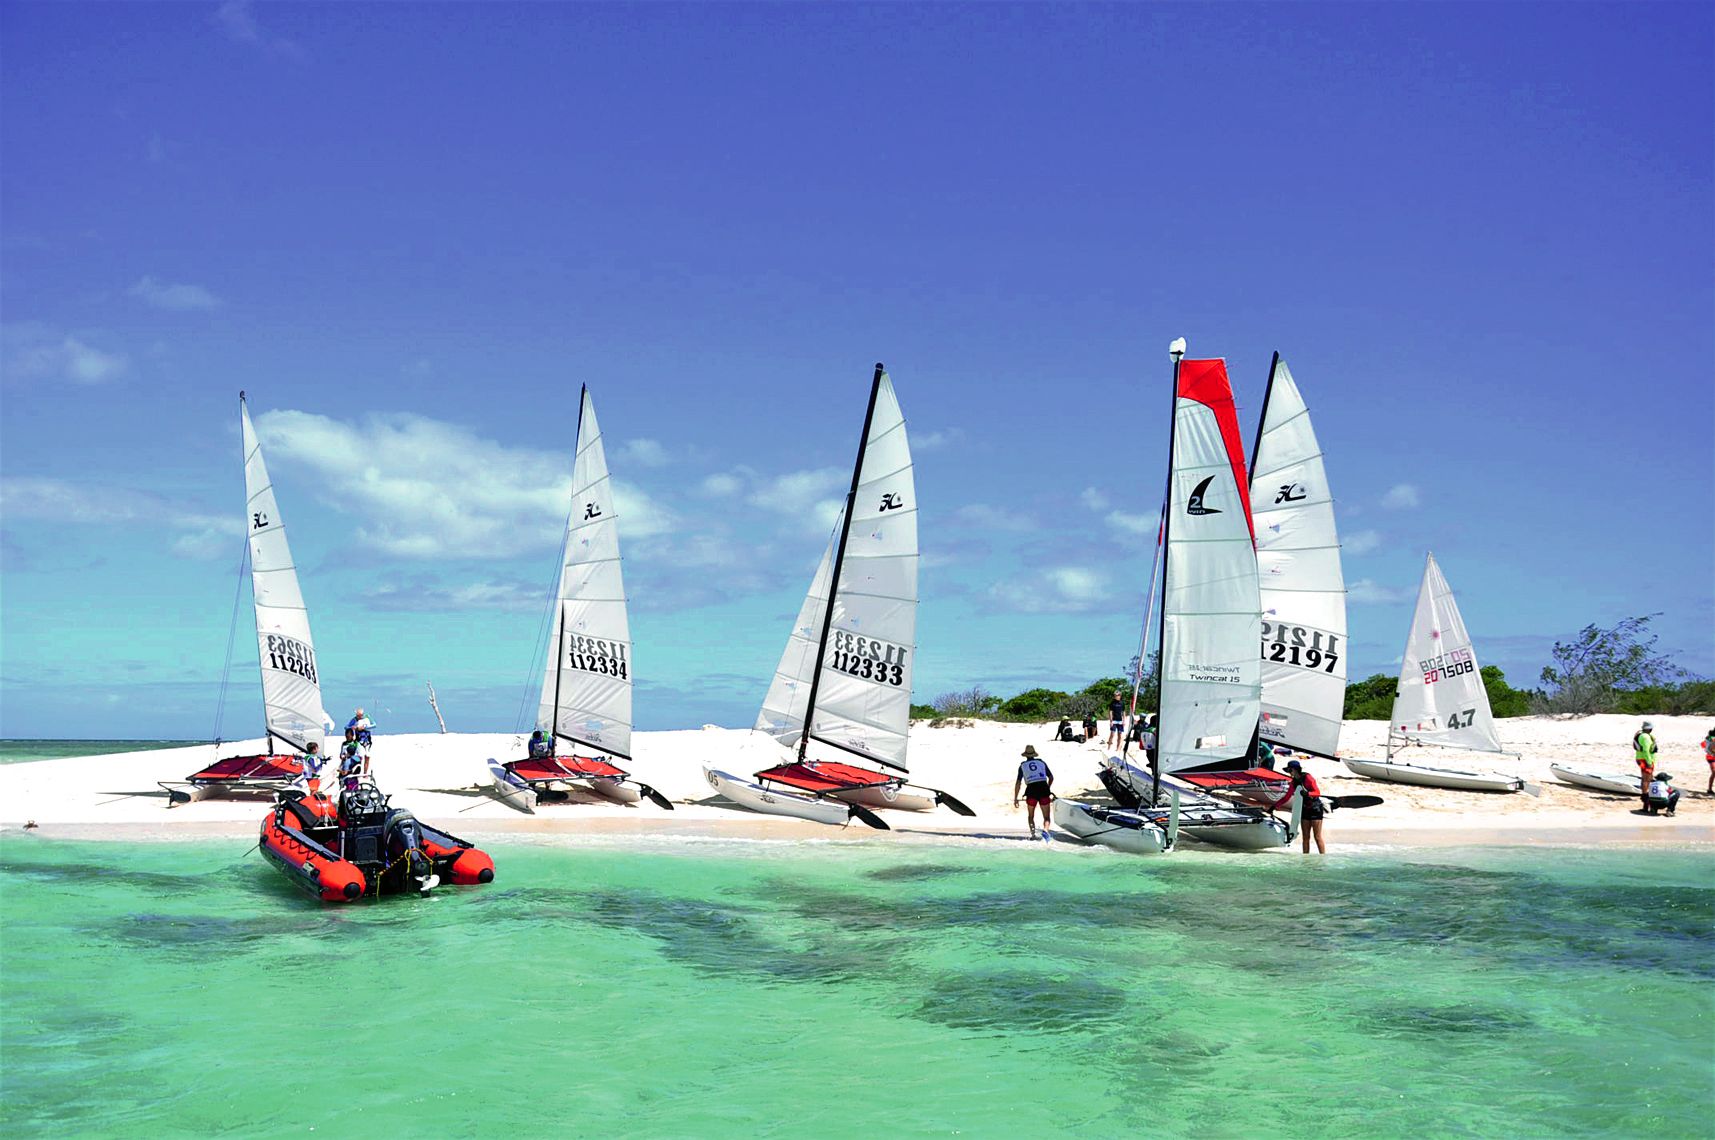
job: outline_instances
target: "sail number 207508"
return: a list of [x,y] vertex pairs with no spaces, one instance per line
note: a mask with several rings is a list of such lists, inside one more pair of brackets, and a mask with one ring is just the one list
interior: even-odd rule
[[1332,674],[1340,658],[1340,646],[1341,636],[1309,627],[1284,623],[1263,621],[1261,627],[1261,656],[1264,661],[1288,664],[1312,670],[1319,670]]

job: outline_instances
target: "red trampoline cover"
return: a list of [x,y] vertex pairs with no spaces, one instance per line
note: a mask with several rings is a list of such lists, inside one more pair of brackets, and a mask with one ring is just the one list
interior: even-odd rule
[[290,755],[253,755],[224,758],[186,778],[191,781],[294,780],[302,774],[302,763],[298,757]]
[[1286,775],[1267,768],[1252,768],[1241,771],[1231,771],[1200,773],[1176,773],[1176,778],[1205,789],[1227,789],[1265,783],[1284,785],[1289,782]]
[[507,770],[527,781],[537,781],[595,777],[625,777],[627,772],[604,760],[572,756],[548,758],[528,758],[504,764]]
[[770,780],[814,792],[824,792],[874,786],[895,782],[899,779],[881,772],[835,762],[820,761],[812,763],[792,763],[756,773],[757,779]]

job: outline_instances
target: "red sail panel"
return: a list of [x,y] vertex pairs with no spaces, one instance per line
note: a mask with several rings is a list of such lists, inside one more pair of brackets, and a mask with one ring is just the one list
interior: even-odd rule
[[1209,407],[1214,414],[1233,469],[1233,473],[1254,545],[1254,522],[1251,517],[1248,475],[1232,390],[1224,359],[1186,360],[1180,361],[1177,397],[1197,401]]

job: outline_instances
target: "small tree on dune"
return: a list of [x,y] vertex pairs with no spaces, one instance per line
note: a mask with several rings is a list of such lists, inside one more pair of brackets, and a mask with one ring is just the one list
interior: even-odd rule
[[1666,654],[1655,652],[1657,636],[1649,632],[1649,622],[1659,614],[1627,618],[1608,628],[1588,625],[1571,641],[1556,643],[1552,651],[1553,664],[1543,669],[1540,678],[1545,687],[1534,696],[1534,710],[1545,714],[1579,716],[1620,710],[1624,692],[1664,685],[1685,675]]

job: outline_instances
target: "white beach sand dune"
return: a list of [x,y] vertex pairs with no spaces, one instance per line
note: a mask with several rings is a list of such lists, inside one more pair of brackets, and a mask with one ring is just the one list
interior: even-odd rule
[[[703,778],[703,763],[744,775],[774,764],[787,755],[765,736],[724,728],[637,733],[629,771],[676,802],[676,811],[601,803],[548,804],[526,817],[484,794],[487,758],[512,759],[523,755],[523,737],[514,733],[377,736],[374,752],[374,775],[396,804],[466,837],[518,833],[573,842],[586,835],[641,834],[864,838],[879,842],[1023,835],[1024,816],[1010,804],[1014,770],[1023,746],[1033,744],[1056,772],[1056,793],[1102,795],[1094,773],[1105,751],[1094,745],[1050,743],[1051,724],[916,724],[911,731],[911,779],[920,785],[947,790],[977,810],[973,819],[946,811],[885,813],[895,831],[885,834],[856,824],[838,833],[822,825],[746,812],[715,796]],[[1311,758],[1306,764],[1328,795],[1381,795],[1381,807],[1333,812],[1325,828],[1333,850],[1357,845],[1715,843],[1715,800],[1701,796],[1708,775],[1699,744],[1712,721],[1698,717],[1654,717],[1664,767],[1687,794],[1675,819],[1638,816],[1635,801],[1563,785],[1549,771],[1555,761],[1624,773],[1633,770],[1629,742],[1640,717],[1597,716],[1571,720],[1516,718],[1500,722],[1501,738],[1521,759],[1426,750],[1450,766],[1499,770],[1542,785],[1542,796],[1482,794],[1384,783],[1355,776],[1337,762]],[[259,799],[211,799],[169,809],[156,781],[181,779],[214,759],[212,746],[0,765],[0,828],[11,832],[33,819],[43,834],[82,838],[163,839],[254,833],[266,806]],[[1342,754],[1379,758],[1384,750],[1386,723],[1361,721],[1345,725]],[[256,740],[222,745],[223,756],[260,750]]]

